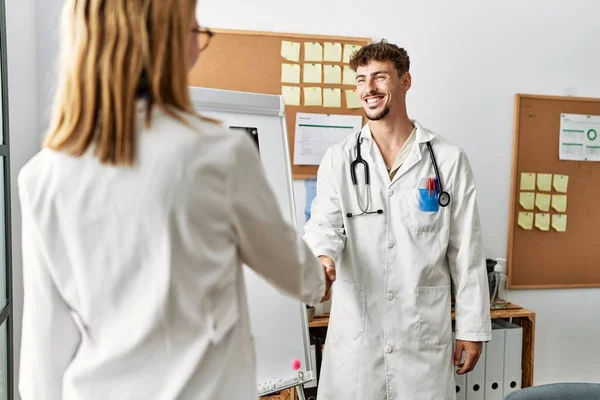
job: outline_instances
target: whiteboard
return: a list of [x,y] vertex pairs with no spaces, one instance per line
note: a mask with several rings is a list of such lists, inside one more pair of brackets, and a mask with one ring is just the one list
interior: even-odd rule
[[[301,302],[284,295],[249,268],[245,267],[244,272],[252,334],[255,342],[257,362],[257,383],[259,396],[293,386],[298,383],[311,381],[316,376],[310,355],[310,340],[305,305]],[[258,144],[260,157],[268,182],[273,190],[284,218],[290,225],[295,226],[296,219],[291,168],[283,100],[282,96],[260,94],[214,89],[190,87],[193,108],[203,115],[217,119],[226,127],[242,127],[255,128],[258,133]],[[292,369],[291,362],[295,359],[301,360],[300,379],[298,372]],[[241,130],[239,134],[248,134]]]

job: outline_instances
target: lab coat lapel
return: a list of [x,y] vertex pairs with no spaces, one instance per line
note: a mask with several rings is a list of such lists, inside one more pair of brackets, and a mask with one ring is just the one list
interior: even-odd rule
[[383,182],[388,184],[391,182],[387,170],[383,157],[379,148],[375,143],[371,133],[368,124],[364,126],[362,133],[362,137],[368,140],[368,154],[371,159],[370,161],[372,166],[370,172],[372,175],[376,174],[382,176]]
[[423,145],[434,138],[434,137],[430,132],[422,127],[417,121],[413,120],[412,122],[416,128],[416,137],[414,142],[412,146],[411,152],[406,160],[399,169],[392,180],[391,179],[390,185],[394,184],[399,178],[410,170],[414,166],[423,159],[422,151]]

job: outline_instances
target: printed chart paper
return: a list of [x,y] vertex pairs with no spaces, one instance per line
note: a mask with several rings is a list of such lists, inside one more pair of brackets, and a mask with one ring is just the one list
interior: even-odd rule
[[346,115],[296,113],[294,157],[294,165],[319,165],[325,153],[330,146],[340,142],[348,136],[361,130],[362,126],[362,116]]
[[561,114],[560,129],[559,158],[562,160],[587,161],[600,161],[600,116],[573,114]]

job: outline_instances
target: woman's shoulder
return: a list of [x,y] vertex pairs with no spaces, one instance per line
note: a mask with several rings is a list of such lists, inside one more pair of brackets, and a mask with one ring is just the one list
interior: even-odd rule
[[159,130],[167,130],[171,135],[176,134],[185,142],[189,144],[196,143],[205,147],[210,145],[235,146],[239,141],[240,133],[227,128],[225,124],[221,121],[198,113],[178,113],[176,117],[162,114],[157,118],[153,118],[154,129]]

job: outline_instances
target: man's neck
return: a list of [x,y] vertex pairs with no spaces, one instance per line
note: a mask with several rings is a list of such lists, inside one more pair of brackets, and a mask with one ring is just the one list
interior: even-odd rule
[[414,128],[414,125],[407,115],[403,115],[393,119],[384,118],[383,120],[368,122],[370,130],[374,139],[381,151],[396,150],[401,148],[408,138]]

